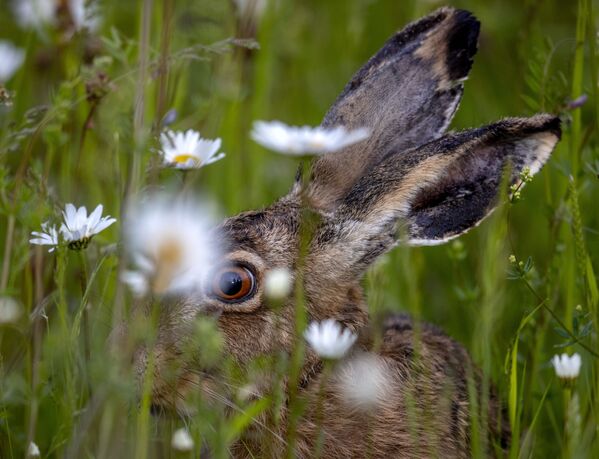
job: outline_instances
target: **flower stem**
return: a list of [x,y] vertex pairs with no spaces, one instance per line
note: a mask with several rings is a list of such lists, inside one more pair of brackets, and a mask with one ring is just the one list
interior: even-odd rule
[[288,441],[286,457],[294,457],[294,447],[296,439],[296,432],[298,423],[303,411],[303,407],[299,393],[299,387],[305,352],[305,346],[302,335],[306,327],[308,316],[306,306],[304,275],[304,267],[313,233],[318,220],[316,214],[310,211],[308,204],[307,189],[309,182],[309,160],[303,160],[301,167],[301,174],[300,178],[301,184],[299,217],[299,237],[298,254],[296,266],[295,299],[295,345],[291,357],[291,365],[288,382],[288,399],[289,413],[287,429]]

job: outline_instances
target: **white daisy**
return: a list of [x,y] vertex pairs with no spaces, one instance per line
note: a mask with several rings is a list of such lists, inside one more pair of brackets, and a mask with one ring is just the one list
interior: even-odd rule
[[275,300],[285,299],[291,292],[292,286],[292,276],[288,269],[284,268],[275,268],[268,271],[265,276],[264,285],[264,290],[266,297]]
[[47,245],[51,246],[47,252],[53,252],[58,245],[59,244],[58,233],[54,225],[51,226],[48,221],[41,224],[42,228],[42,232],[33,231],[31,234],[36,237],[29,241],[31,244],[40,245]]
[[191,293],[200,288],[204,276],[209,270],[214,258],[215,249],[208,235],[209,228],[206,210],[188,201],[182,201],[164,196],[154,198],[148,202],[130,210],[125,225],[125,237],[126,247],[136,270],[124,272],[120,279],[130,286],[134,294],[141,296],[149,290],[156,294],[171,293]]
[[363,410],[368,410],[373,409],[380,405],[384,404],[390,390],[389,375],[387,367],[382,359],[374,354],[365,353],[357,356],[344,364],[340,367],[336,376],[343,396],[343,400],[351,407]]
[[54,0],[13,0],[13,8],[18,24],[24,28],[34,28],[39,29],[48,24],[54,24],[56,19],[57,2]]
[[556,374],[559,378],[566,379],[574,379],[578,377],[582,363],[580,355],[576,353],[571,356],[569,356],[565,353],[560,356],[556,354],[553,358],[552,361]]
[[180,169],[188,169],[199,168],[217,161],[221,159],[226,155],[222,152],[218,152],[221,146],[221,139],[210,140],[201,138],[199,132],[192,130],[188,130],[184,132],[178,131],[167,130],[160,135],[161,148],[160,153],[162,154],[165,165]]
[[343,329],[334,319],[328,319],[321,322],[312,322],[304,333],[304,336],[310,345],[320,357],[330,359],[339,359],[345,355],[357,339],[357,336],[348,329]]
[[251,134],[252,139],[267,148],[282,153],[295,155],[314,154],[321,154],[336,151],[350,145],[364,140],[369,137],[370,133],[368,129],[362,128],[350,131],[341,126],[332,128],[314,127],[305,126],[301,127],[289,126],[279,121],[255,121]]
[[185,452],[192,451],[194,446],[194,442],[191,436],[188,431],[184,428],[180,428],[174,432],[171,443],[174,450]]
[[0,83],[4,83],[8,81],[21,66],[23,64],[25,57],[25,52],[21,49],[16,47],[10,42],[2,40],[0,43]]
[[100,203],[88,217],[86,206],[81,206],[77,210],[73,204],[67,203],[63,212],[64,222],[60,227],[60,231],[64,239],[68,244],[69,248],[76,250],[86,248],[93,236],[99,233],[114,223],[116,219],[109,216],[102,217],[103,206]]

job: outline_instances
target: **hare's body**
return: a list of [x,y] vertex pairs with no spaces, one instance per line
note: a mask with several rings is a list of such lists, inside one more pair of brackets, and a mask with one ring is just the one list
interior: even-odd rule
[[[324,397],[321,392],[323,374],[321,366],[315,364],[307,375],[301,395],[307,399],[308,410],[299,424],[295,450],[299,458],[313,458],[319,440],[323,442],[320,450],[322,458],[428,458],[432,457],[457,458],[471,457],[470,444],[470,423],[468,383],[468,371],[475,371],[465,349],[431,325],[423,324],[415,331],[409,318],[405,316],[393,316],[385,322],[382,344],[376,353],[378,362],[385,367],[390,376],[384,402],[379,408],[368,411],[358,409],[345,399],[343,377],[347,376],[342,370],[336,377],[326,378]],[[257,457],[284,457],[286,446],[266,430],[260,435],[245,439],[234,448],[234,457],[244,458]],[[497,400],[491,395],[487,420],[490,438],[496,448],[505,448],[509,441],[510,434],[506,419],[502,418]],[[287,438],[285,429],[276,432],[279,438]],[[319,408],[323,414],[319,418]]]
[[[372,135],[365,141],[316,159],[307,180],[298,180],[290,194],[265,210],[244,213],[227,220],[215,230],[224,254],[205,292],[161,309],[158,337],[153,350],[155,370],[153,404],[181,410],[182,398],[200,386],[208,394],[230,395],[229,387],[212,372],[206,373],[197,359],[181,357],[195,317],[215,311],[229,356],[249,375],[254,360],[292,353],[297,338],[294,294],[275,308],[265,302],[263,282],[270,268],[286,268],[302,281],[308,320],[333,319],[360,336],[351,354],[328,374],[316,354],[308,349],[299,379],[298,397],[308,401],[294,431],[288,431],[288,400],[284,399],[279,412],[264,414],[233,447],[235,457],[279,457],[285,455],[289,438],[298,457],[310,458],[319,450],[322,457],[469,457],[472,418],[479,419],[479,429],[488,430],[487,450],[504,447],[509,435],[499,405],[472,364],[466,350],[429,325],[414,326],[404,317],[390,317],[381,328],[371,325],[360,282],[364,273],[376,258],[399,243],[417,245],[442,243],[477,225],[494,207],[502,175],[510,164],[510,183],[517,183],[525,167],[534,175],[548,158],[560,135],[559,119],[549,115],[507,119],[485,127],[443,135],[458,105],[476,48],[479,23],[469,12],[443,8],[401,30],[355,75],[324,119],[323,126],[367,127]],[[347,396],[347,381],[360,380],[357,360],[366,355],[385,376],[371,405]],[[228,276],[242,274],[252,279],[252,289],[235,299],[211,290],[223,272]],[[308,227],[312,238],[305,257],[298,261],[300,228]],[[274,381],[263,375],[255,380],[255,398],[270,392]],[[149,350],[138,352],[138,371],[144,374]],[[485,404],[472,416],[471,399]]]

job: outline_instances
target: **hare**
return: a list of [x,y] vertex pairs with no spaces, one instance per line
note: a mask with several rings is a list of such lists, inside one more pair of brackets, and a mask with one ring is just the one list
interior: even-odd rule
[[[553,115],[541,114],[528,118],[508,118],[480,128],[444,134],[458,106],[477,46],[479,22],[470,12],[445,7],[399,30],[353,77],[322,120],[323,127],[343,126],[349,129],[368,127],[372,135],[365,141],[316,158],[304,180],[299,175],[291,192],[265,210],[245,212],[225,220],[216,230],[225,252],[205,291],[190,299],[173,302],[159,311],[158,337],[151,350],[139,349],[136,360],[138,374],[145,373],[150,351],[154,357],[153,405],[162,410],[180,410],[179,398],[197,389],[227,394],[227,388],[214,371],[203,371],[196,359],[181,360],[183,345],[197,316],[212,311],[224,338],[226,351],[244,372],[256,358],[283,353],[291,354],[296,339],[293,295],[278,308],[269,307],[264,294],[264,279],[268,270],[280,266],[301,277],[305,293],[306,312],[309,320],[333,319],[360,336],[348,360],[369,354],[386,373],[384,397],[376,408],[365,411],[347,402],[342,394],[343,372],[352,371],[342,361],[323,386],[323,362],[308,348],[300,374],[298,391],[306,406],[293,434],[293,455],[304,458],[312,457],[318,447],[322,458],[359,458],[470,457],[470,406],[469,381],[482,382],[466,350],[431,324],[415,324],[406,316],[391,316],[381,322],[383,329],[370,325],[368,309],[360,282],[367,268],[380,256],[398,244],[421,245],[442,244],[479,224],[493,210],[504,171],[509,170],[511,183],[517,183],[525,167],[534,175],[547,160],[560,137],[560,120]],[[281,457],[287,448],[287,410],[284,402],[278,423],[271,422],[275,414],[263,416],[231,450],[233,457]],[[508,445],[510,432],[497,399],[491,394],[488,400],[488,453]],[[318,217],[303,263],[298,263],[300,226],[306,208]],[[223,276],[237,276],[240,280],[237,291],[221,292],[211,287]],[[269,382],[256,382],[254,397],[267,393]],[[175,381],[167,382],[166,369],[177,367]]]

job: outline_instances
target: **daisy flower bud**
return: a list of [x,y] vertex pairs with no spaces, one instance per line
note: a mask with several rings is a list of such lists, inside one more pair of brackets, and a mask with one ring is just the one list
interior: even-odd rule
[[321,322],[312,322],[304,333],[304,336],[308,343],[321,358],[332,359],[338,359],[344,356],[352,346],[358,337],[348,329],[343,329],[335,320],[328,319]]
[[288,269],[284,268],[275,268],[268,271],[265,276],[264,287],[264,291],[267,298],[274,300],[282,300],[290,295],[292,287],[292,277]]
[[0,324],[14,323],[19,319],[22,313],[22,310],[18,303],[13,298],[9,297],[0,297]]
[[188,431],[184,428],[180,428],[174,432],[172,438],[171,445],[175,450],[183,452],[188,452],[193,450],[194,446],[194,442],[191,436]]
[[40,457],[41,454],[39,448],[34,442],[30,442],[28,446],[27,453],[27,457],[34,458]]
[[580,356],[577,352],[571,356],[569,356],[565,353],[560,356],[556,355],[553,357],[552,362],[554,368],[557,376],[563,380],[573,380],[577,378],[580,372],[582,361]]

